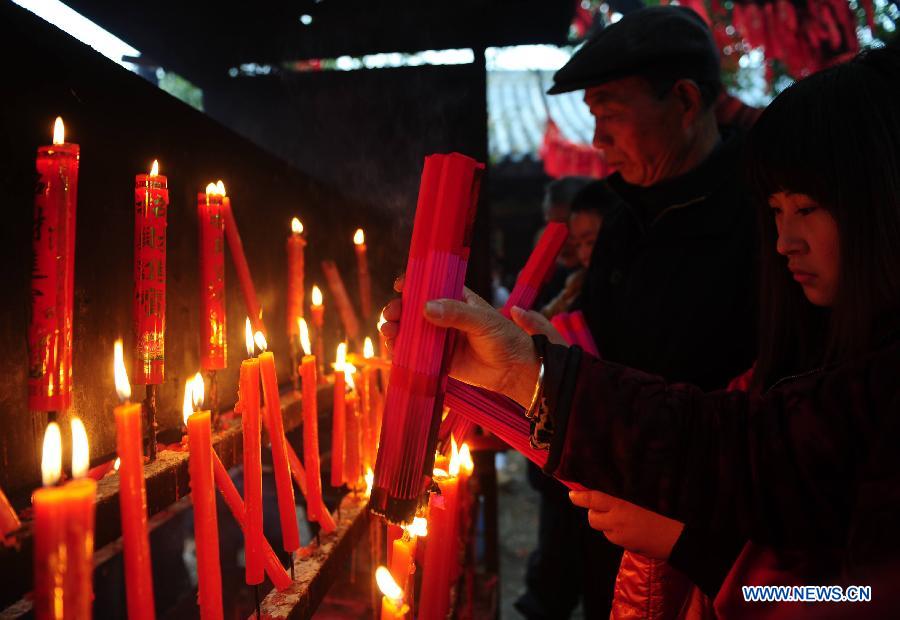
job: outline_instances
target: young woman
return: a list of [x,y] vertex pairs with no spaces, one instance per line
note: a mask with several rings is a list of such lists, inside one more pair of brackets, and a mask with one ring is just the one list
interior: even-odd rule
[[[663,379],[583,354],[580,349],[551,344],[541,335],[532,339],[468,292],[465,301],[435,300],[426,304],[425,314],[434,324],[459,329],[465,336],[453,355],[451,376],[500,392],[519,402],[537,420],[534,441],[550,449],[547,471],[601,492],[576,498],[591,508],[592,525],[611,510],[610,499],[620,498],[666,516],[670,527],[641,553],[667,560],[700,583],[707,568],[699,541],[731,540],[735,534],[771,549],[797,583],[816,585],[895,582],[900,561],[900,257],[900,51],[880,48],[796,83],[773,102],[751,132],[748,155],[751,177],[762,201],[761,348],[751,392],[703,392],[690,385],[668,385]],[[513,311],[514,321],[528,327],[529,314]],[[384,312],[389,320],[399,316],[396,302]],[[396,334],[396,323],[383,328],[389,338]],[[891,589],[884,588],[880,601],[890,603]],[[853,608],[856,615],[878,608],[874,606]]]

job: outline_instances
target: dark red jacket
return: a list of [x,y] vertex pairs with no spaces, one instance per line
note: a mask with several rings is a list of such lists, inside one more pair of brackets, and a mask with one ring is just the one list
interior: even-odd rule
[[554,433],[547,468],[559,477],[608,493],[687,523],[670,561],[698,584],[704,582],[707,560],[691,540],[733,539],[735,534],[795,559],[800,582],[810,584],[870,583],[894,572],[900,553],[900,344],[896,340],[857,360],[781,383],[760,397],[737,392],[703,392],[693,386],[667,383],[658,377],[586,356],[577,348],[557,347],[535,338],[544,357],[547,406]]

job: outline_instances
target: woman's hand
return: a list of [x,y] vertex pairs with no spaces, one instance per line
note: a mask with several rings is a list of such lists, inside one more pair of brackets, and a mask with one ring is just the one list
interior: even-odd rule
[[592,528],[601,532],[613,543],[626,549],[654,559],[667,560],[684,527],[683,523],[598,491],[570,491],[569,496],[574,505],[588,509],[588,519]]
[[532,310],[525,310],[514,306],[510,313],[513,321],[529,335],[541,334],[547,337],[550,343],[569,346],[569,344],[547,318],[542,314]]
[[[457,329],[461,336],[456,345],[449,369],[450,376],[464,382],[504,394],[525,407],[530,405],[537,379],[539,366],[531,338],[472,291],[464,288],[463,301],[444,299],[428,301],[423,310],[425,318],[436,326]],[[399,331],[399,322],[402,307],[400,299],[394,299],[384,309],[385,323],[380,327],[389,348],[392,348]],[[394,289],[402,289],[402,279],[398,279]]]

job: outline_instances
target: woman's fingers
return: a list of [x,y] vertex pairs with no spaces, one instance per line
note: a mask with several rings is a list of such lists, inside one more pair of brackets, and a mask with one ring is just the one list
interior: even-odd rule
[[402,304],[401,299],[397,298],[392,300],[385,305],[383,309],[383,315],[386,322],[382,325],[384,326],[390,323],[395,323],[400,320],[402,312]]
[[588,512],[588,521],[592,528],[605,533],[614,530],[614,514],[610,512],[590,510]]
[[483,306],[479,302],[480,298],[469,290],[465,302],[449,299],[441,299],[429,301],[425,304],[424,313],[427,320],[440,327],[454,328],[464,332],[477,334],[487,332],[494,322],[496,313],[492,308]]
[[614,497],[598,491],[569,491],[570,500],[574,505],[594,511],[607,512],[613,508],[619,500]]
[[405,273],[398,275],[393,284],[393,288],[396,293],[401,293],[405,282]]
[[529,335],[541,334],[546,336],[551,343],[556,344],[569,345],[549,320],[543,315],[537,312],[523,309],[515,305],[511,310],[510,314],[513,321]]

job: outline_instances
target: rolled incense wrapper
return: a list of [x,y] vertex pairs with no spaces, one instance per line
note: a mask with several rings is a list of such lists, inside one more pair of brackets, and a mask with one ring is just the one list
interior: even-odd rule
[[210,411],[198,411],[188,417],[187,424],[190,451],[189,466],[191,494],[194,511],[194,527],[199,587],[198,599],[201,619],[223,619],[221,573],[219,551],[218,528],[214,486]]
[[346,392],[346,383],[342,365],[339,365],[334,374],[334,390],[332,423],[331,468],[331,486],[336,487],[342,486],[344,481],[345,434],[346,410],[345,406]]
[[439,298],[461,298],[481,173],[483,165],[463,155],[453,153],[448,155],[433,155],[426,158],[415,218],[403,293],[403,307],[385,406],[370,506],[374,512],[396,522],[410,522],[430,477],[443,405],[443,385],[446,369],[444,357],[449,347],[448,330],[434,326],[425,320],[421,310],[427,300]]
[[259,359],[252,358],[243,361],[240,370],[239,393],[242,419],[243,443],[245,526],[243,527],[245,542],[245,577],[247,585],[257,585],[263,581],[264,563],[264,549],[262,490],[261,436]]
[[153,588],[146,506],[146,494],[143,467],[142,407],[140,403],[131,403],[127,401],[114,409],[117,434],[117,450],[120,463],[118,472],[119,480],[119,498],[121,517],[127,610],[129,619],[155,619]]
[[262,318],[262,314],[243,247],[239,231],[232,211],[230,199],[225,193],[223,187],[222,192],[223,196],[222,211],[224,218],[225,235],[248,312],[254,331],[266,332]]
[[[246,519],[244,503],[218,456],[213,452],[213,462],[215,483],[240,528],[246,533]],[[268,541],[263,537],[264,566],[266,573],[277,590],[281,591],[291,586],[292,582],[290,575],[286,572]]]
[[218,193],[215,184],[210,184],[207,188],[207,193],[198,193],[198,217],[200,268],[200,298],[201,302],[200,325],[200,347],[201,369],[206,370],[224,369],[227,363],[225,266],[225,227],[223,213],[223,197]]
[[259,355],[260,370],[266,409],[265,419],[271,444],[278,503],[284,550],[290,553],[300,548],[299,528],[297,520],[290,466],[287,453],[287,444],[282,417],[273,352],[266,351]]
[[363,317],[367,318],[371,316],[371,279],[368,266],[367,251],[364,232],[362,229],[358,229],[354,235],[353,242],[357,261],[358,279],[360,299],[360,305]]
[[306,485],[307,513],[310,520],[320,521],[321,517],[322,489],[321,480],[318,430],[316,358],[311,355],[305,355],[302,359],[300,371],[302,387],[303,436],[304,458],[306,466]]
[[70,407],[72,400],[72,354],[76,210],[80,148],[78,144],[65,143],[62,119],[57,118],[52,145],[38,147],[36,163],[38,182],[35,187],[32,241],[33,250],[28,338],[28,408],[32,411],[61,411]]
[[508,319],[513,306],[517,306],[524,309],[530,309],[538,295],[542,286],[549,278],[557,257],[569,234],[567,224],[559,222],[549,222],[524,267],[517,278],[514,288],[501,311]]
[[288,335],[294,337],[298,336],[298,326],[297,319],[304,316],[304,249],[306,245],[306,241],[302,235],[303,227],[299,219],[293,217],[292,224],[292,231],[287,240],[287,272],[288,276],[287,289],[287,307],[286,318]]
[[164,382],[166,306],[166,233],[169,198],[167,186],[167,177],[158,174],[158,163],[154,161],[150,174],[140,174],[135,177],[134,206],[135,219],[134,232],[134,284],[133,315],[136,350],[133,369],[133,381],[140,385],[160,385]]
[[359,323],[337,266],[333,261],[327,260],[322,261],[322,268],[330,291],[333,298],[346,333],[347,338],[354,341],[358,339],[360,332]]

